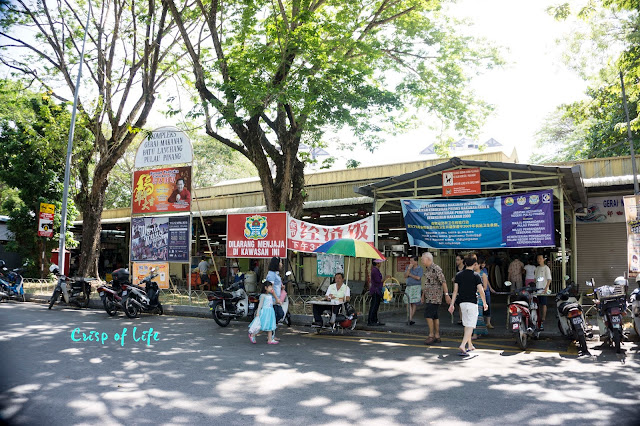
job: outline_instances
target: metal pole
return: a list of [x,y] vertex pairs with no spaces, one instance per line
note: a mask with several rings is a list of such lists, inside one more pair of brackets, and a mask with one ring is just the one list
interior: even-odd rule
[[626,98],[623,74],[620,70],[620,75],[622,94],[624,108],[626,116],[627,126],[627,135],[630,148],[631,158],[632,164],[632,168],[634,187],[634,194],[638,194],[640,193],[638,181],[637,176],[637,167],[635,157],[635,152],[631,129],[630,125],[630,121],[628,107]]
[[91,0],[89,0],[89,9],[85,28],[77,78],[74,93],[74,97],[68,142],[65,167],[64,187],[63,196],[61,216],[60,238],[59,245],[58,266],[60,271],[64,275],[65,255],[65,241],[66,231],[67,209],[70,174],[70,164],[72,153],[74,132],[80,83],[82,72],[82,67],[84,60],[85,45],[88,31],[91,13]]

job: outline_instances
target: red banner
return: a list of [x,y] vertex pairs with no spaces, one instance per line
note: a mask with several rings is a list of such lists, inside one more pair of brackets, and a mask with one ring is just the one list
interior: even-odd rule
[[289,249],[308,253],[313,252],[321,245],[333,239],[348,238],[357,240],[361,240],[373,245],[374,241],[374,228],[373,215],[366,218],[346,225],[330,226],[323,226],[295,219],[290,217],[288,225],[288,245]]
[[175,212],[191,211],[191,167],[175,167],[171,168],[136,171],[134,172],[133,193],[133,214],[139,214]]
[[473,169],[460,169],[444,171],[442,173],[442,196],[457,196],[481,194],[481,183],[480,168],[475,168]]
[[240,258],[259,258],[286,257],[287,243],[287,212],[276,212],[274,213],[259,213],[233,214],[227,215],[227,238],[226,253],[227,257]]

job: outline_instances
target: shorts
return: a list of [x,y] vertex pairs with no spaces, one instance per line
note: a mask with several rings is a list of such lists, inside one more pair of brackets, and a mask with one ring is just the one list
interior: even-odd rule
[[439,319],[438,312],[439,304],[427,303],[425,303],[425,309],[424,314],[425,318],[430,319],[436,320]]
[[548,300],[547,301],[548,297],[546,296],[537,296],[538,301],[538,305],[541,306],[547,306]]
[[530,284],[534,284],[535,283],[535,279],[525,279],[525,286],[527,286],[527,288]]
[[462,322],[464,327],[470,327],[475,328],[477,323],[478,317],[478,303],[462,302],[460,305],[462,313]]
[[410,286],[407,286],[405,290],[405,294],[407,295],[409,303],[414,304],[419,303],[421,299],[421,293],[422,287],[419,285],[414,285]]

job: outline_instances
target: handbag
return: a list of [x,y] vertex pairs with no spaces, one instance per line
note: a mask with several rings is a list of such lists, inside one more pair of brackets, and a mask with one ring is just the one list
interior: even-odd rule
[[249,325],[249,333],[251,334],[255,334],[261,331],[261,324],[260,317],[258,316],[257,315]]

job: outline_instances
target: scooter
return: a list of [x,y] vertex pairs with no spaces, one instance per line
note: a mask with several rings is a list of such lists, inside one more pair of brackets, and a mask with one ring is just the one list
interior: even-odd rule
[[638,336],[640,336],[640,274],[636,279],[636,284],[639,286],[632,293],[629,300],[631,305],[633,318],[633,326],[635,331]]
[[0,259],[0,301],[13,299],[19,301],[24,302],[25,298],[23,285],[22,268],[17,268],[10,271],[5,267],[5,262]]
[[158,276],[157,268],[152,268],[148,276],[143,279],[142,284],[145,286],[144,290],[141,286],[131,285],[128,286],[127,290],[123,290],[123,296],[127,296],[124,302],[124,311],[128,318],[135,318],[139,316],[140,312],[147,313],[157,313],[163,316],[163,308],[159,300],[159,288],[157,283],[151,280]]
[[[600,339],[606,344],[615,347],[616,353],[621,353],[621,348],[623,336],[622,329],[622,317],[625,312],[627,304],[626,297],[626,292],[627,280],[621,276],[614,279],[614,286],[602,286],[594,289],[594,303],[598,308],[598,323],[600,331]],[[593,277],[591,282],[587,282],[587,286],[596,286]]]
[[[539,290],[533,285],[523,288],[514,293],[516,299],[509,304],[509,326],[511,330],[516,336],[516,341],[519,347],[524,350],[528,347],[529,338],[538,339],[540,334],[541,319],[538,310],[538,301],[535,295]],[[512,285],[511,281],[507,281],[503,284],[508,288]]]
[[[583,355],[590,355],[586,342],[587,331],[586,330],[586,323],[583,314],[583,310],[577,299],[574,295],[575,291],[575,283],[572,282],[570,285],[558,292],[555,298],[557,309],[558,326],[559,330],[563,336],[571,338],[579,343],[580,351]],[[569,276],[565,276],[565,281],[569,280]]]
[[129,279],[129,270],[122,268],[113,271],[112,275],[113,279],[110,286],[104,285],[99,286],[97,290],[98,293],[103,302],[104,309],[110,316],[114,316],[119,309],[124,311],[125,307],[125,302],[130,284]]
[[[96,280],[92,278],[82,278],[68,279],[68,277],[63,274],[59,274],[59,269],[57,265],[52,264],[49,269],[54,275],[58,276],[58,282],[49,301],[49,309],[61,298],[68,305],[75,305],[80,308],[88,308],[90,299],[91,287],[91,281]],[[71,285],[70,292],[69,292],[67,280]]]

